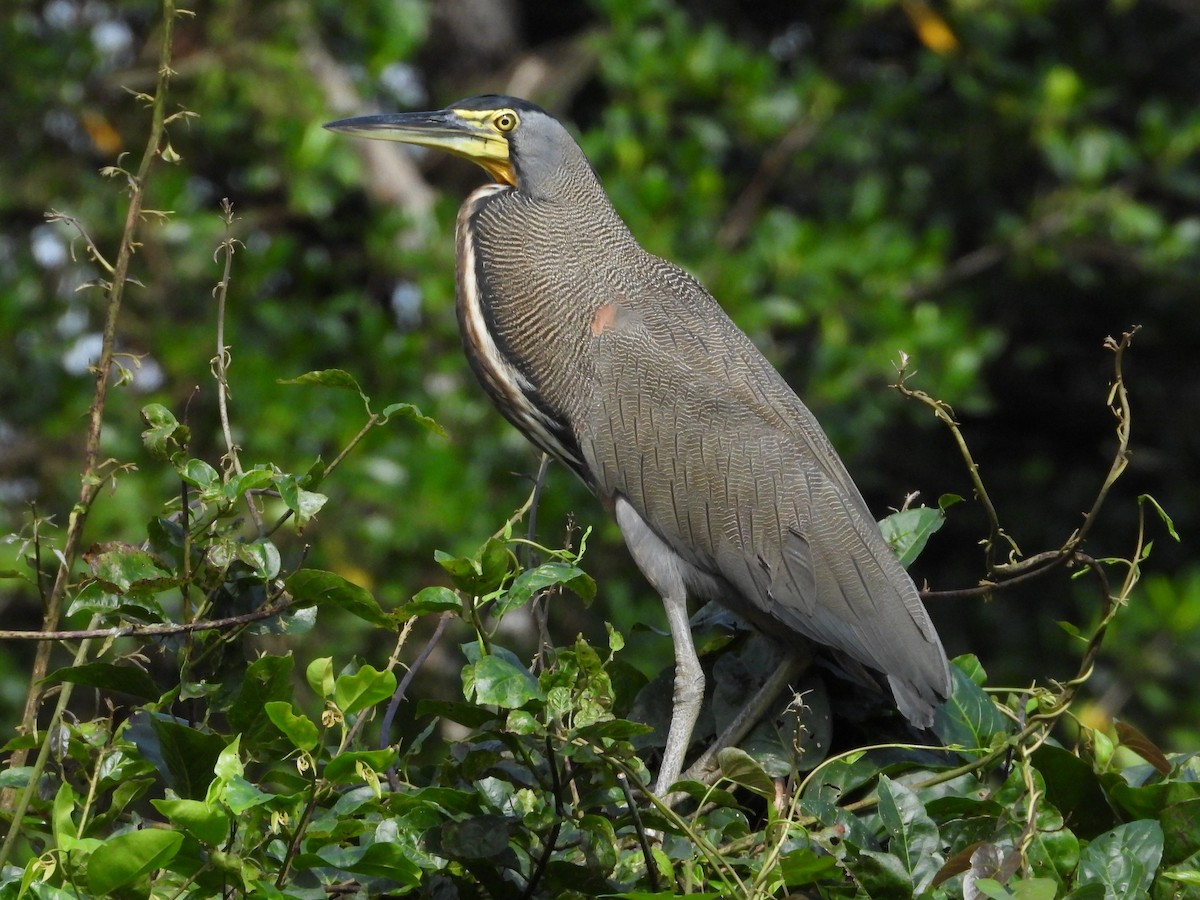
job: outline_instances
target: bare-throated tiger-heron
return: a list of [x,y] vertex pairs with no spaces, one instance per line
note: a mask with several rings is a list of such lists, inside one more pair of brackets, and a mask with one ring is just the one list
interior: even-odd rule
[[615,517],[636,564],[663,600],[676,654],[674,709],[656,789],[663,794],[679,776],[703,696],[704,677],[689,633],[688,597],[717,601],[778,639],[799,634],[885,674],[899,709],[916,727],[927,727],[952,686],[946,655],[913,583],[886,542],[854,483],[811,412],[699,282],[678,267],[644,250],[615,211],[585,154],[560,122],[530,102],[501,95],[460,101],[440,111],[362,116],[328,123],[332,131],[441,149],[480,164],[495,179],[468,196],[457,219],[457,313],[470,366],[500,412],[532,442],[574,471]]

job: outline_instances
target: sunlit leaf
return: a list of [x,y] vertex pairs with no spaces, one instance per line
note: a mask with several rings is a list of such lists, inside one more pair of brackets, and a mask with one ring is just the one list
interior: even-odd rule
[[530,701],[546,699],[537,680],[521,662],[509,651],[500,647],[493,647],[488,655],[480,655],[477,644],[465,644],[463,650],[471,661],[463,668],[462,675],[464,694],[478,703],[510,709],[520,708]]
[[938,531],[945,523],[946,516],[943,509],[923,507],[899,511],[888,516],[879,523],[882,533],[905,567],[909,566],[920,554],[932,534]]
[[211,847],[221,846],[229,837],[230,819],[222,809],[202,801],[183,799],[152,799],[151,804],[174,824]]
[[432,418],[422,414],[416,406],[410,403],[394,403],[385,407],[379,415],[382,424],[397,416],[414,422],[424,428],[442,437],[447,437],[444,428]]
[[184,836],[174,830],[144,829],[124,833],[108,839],[90,855],[87,865],[87,884],[93,896],[106,896],[169,863],[178,852],[184,841]]
[[363,665],[357,672],[340,675],[335,679],[334,700],[343,713],[351,715],[390,698],[396,688],[396,677],[394,672],[390,670],[380,671],[369,665]]
[[551,562],[523,572],[516,578],[506,592],[496,603],[496,614],[502,614],[527,603],[539,592],[560,585],[570,590],[586,602],[595,598],[596,588],[594,580],[580,569],[575,566],[559,562]]

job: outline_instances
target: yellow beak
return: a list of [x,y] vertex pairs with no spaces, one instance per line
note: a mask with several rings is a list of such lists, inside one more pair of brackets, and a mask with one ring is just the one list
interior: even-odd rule
[[393,141],[439,149],[472,161],[484,168],[498,182],[516,185],[507,139],[493,128],[489,120],[482,117],[474,119],[452,109],[431,112],[385,114],[347,118],[325,124],[325,128],[359,137]]

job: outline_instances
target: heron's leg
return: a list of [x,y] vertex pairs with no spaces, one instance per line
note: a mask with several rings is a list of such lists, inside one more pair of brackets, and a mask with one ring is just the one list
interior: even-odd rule
[[672,784],[679,779],[690,740],[700,711],[704,693],[705,679],[693,642],[685,596],[664,596],[663,601],[675,651],[675,668],[672,715],[665,746],[664,755],[655,785],[655,792],[664,796]]
[[712,744],[693,764],[685,774],[685,778],[711,782],[710,776],[716,771],[715,760],[718,753],[726,747],[739,744],[771,708],[779,695],[791,681],[806,669],[811,662],[811,654],[806,652],[786,654],[776,669],[760,687],[753,697]]
[[615,516],[634,561],[650,583],[662,597],[673,642],[676,662],[673,697],[673,708],[664,757],[656,783],[656,792],[661,794],[678,779],[695,724],[699,714],[704,688],[704,677],[693,643],[687,610],[686,586],[683,574],[686,564],[641,517],[624,497],[616,496],[614,504]]

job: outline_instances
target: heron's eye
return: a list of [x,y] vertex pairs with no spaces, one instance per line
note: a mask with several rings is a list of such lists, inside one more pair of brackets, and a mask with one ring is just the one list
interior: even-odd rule
[[499,114],[494,118],[493,123],[497,130],[505,133],[513,131],[518,123],[518,119],[514,113],[505,111]]

